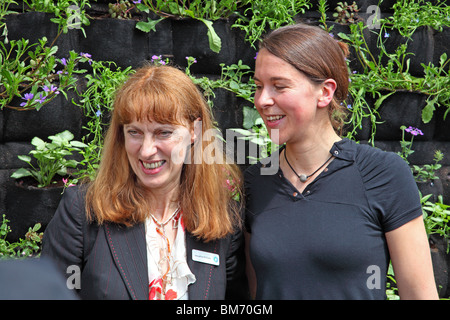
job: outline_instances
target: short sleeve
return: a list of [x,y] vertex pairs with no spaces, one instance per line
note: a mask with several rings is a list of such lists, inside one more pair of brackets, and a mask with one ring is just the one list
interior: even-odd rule
[[393,230],[422,215],[421,203],[418,189],[410,168],[408,164],[399,156],[392,152],[388,152],[373,148],[373,152],[367,152],[360,166],[364,182],[369,207],[377,213],[379,220],[384,231],[388,232]]

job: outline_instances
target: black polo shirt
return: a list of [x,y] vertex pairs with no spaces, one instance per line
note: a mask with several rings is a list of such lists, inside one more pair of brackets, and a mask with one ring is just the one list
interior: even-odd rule
[[336,157],[321,174],[300,193],[284,176],[281,169],[275,170],[276,174],[261,174],[263,167],[261,162],[248,168],[245,173],[246,195],[246,226],[251,233],[250,254],[257,278],[257,299],[385,299],[386,275],[390,258],[384,233],[396,229],[411,220],[422,215],[419,193],[410,169],[406,162],[393,152],[386,152],[370,146],[358,144],[348,139],[344,139],[334,144],[330,152]]

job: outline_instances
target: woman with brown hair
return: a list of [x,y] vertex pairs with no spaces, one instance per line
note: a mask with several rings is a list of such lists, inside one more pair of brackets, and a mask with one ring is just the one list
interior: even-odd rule
[[256,84],[255,105],[275,143],[283,146],[272,159],[271,166],[279,166],[275,175],[262,174],[263,163],[254,165],[245,171],[246,199],[246,221],[249,251],[252,267],[249,276],[256,299],[385,299],[387,269],[391,259],[401,299],[426,299],[437,298],[428,243],[422,217],[421,205],[417,187],[407,164],[395,154],[354,142],[341,136],[345,113],[341,103],[346,99],[349,82],[346,58],[348,51],[346,45],[337,41],[319,27],[300,24],[280,28],[272,32],[262,41],[256,61],[254,79]]
[[83,299],[207,299],[244,298],[246,294],[240,211],[225,181],[234,181],[234,192],[240,193],[240,171],[236,166],[220,159],[221,154],[214,154],[216,161],[199,161],[198,156],[210,143],[204,136],[214,128],[209,108],[200,92],[185,73],[171,66],[147,66],[137,70],[117,92],[111,122],[106,135],[100,166],[95,181],[67,189],[53,219],[45,231],[42,255],[53,257],[65,273],[67,269],[80,271],[77,289]]

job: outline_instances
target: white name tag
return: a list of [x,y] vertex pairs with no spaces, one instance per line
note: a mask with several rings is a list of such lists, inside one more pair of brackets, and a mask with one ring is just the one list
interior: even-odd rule
[[217,254],[212,253],[193,249],[192,252],[192,260],[198,262],[219,266],[219,255]]

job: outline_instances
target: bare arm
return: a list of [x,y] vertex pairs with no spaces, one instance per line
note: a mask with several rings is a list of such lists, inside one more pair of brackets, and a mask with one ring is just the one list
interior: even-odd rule
[[392,231],[386,233],[386,237],[400,297],[402,299],[438,299],[437,291],[434,276],[429,245],[422,217],[419,217]]

